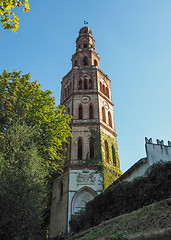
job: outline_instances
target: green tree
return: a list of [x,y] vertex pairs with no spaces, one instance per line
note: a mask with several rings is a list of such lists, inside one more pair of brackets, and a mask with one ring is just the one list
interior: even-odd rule
[[35,128],[36,133],[34,136],[34,143],[44,161],[43,162],[50,176],[54,171],[60,170],[63,163],[63,159],[61,154],[62,146],[63,142],[67,142],[67,138],[71,136],[69,124],[72,116],[65,114],[64,106],[58,105],[60,106],[56,107],[54,97],[51,96],[52,92],[49,90],[44,91],[40,89],[40,85],[36,81],[30,82],[30,73],[22,76],[20,72],[7,73],[9,72],[5,71],[0,76],[0,132],[4,130],[4,129],[8,129],[12,122],[16,122],[18,118],[23,119],[27,125]]
[[24,5],[23,11],[26,12],[28,12],[30,8],[30,6],[28,0],[0,0],[0,6],[1,24],[3,25],[4,29],[10,29],[14,32],[17,32],[19,25],[19,18],[13,11],[14,8],[18,7],[18,8],[23,5]]
[[29,127],[24,123],[20,124],[16,123],[10,126],[7,130],[2,131],[0,135],[0,239],[3,240],[21,239],[34,240],[45,239],[42,233],[41,225],[43,221],[42,212],[46,205],[45,194],[47,190],[47,185],[45,180],[46,174],[45,170],[42,164],[42,160],[37,151],[33,141],[35,133],[36,135],[35,129]]

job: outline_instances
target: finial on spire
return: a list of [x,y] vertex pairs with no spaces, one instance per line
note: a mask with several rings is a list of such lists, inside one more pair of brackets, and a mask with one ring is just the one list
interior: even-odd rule
[[85,23],[83,24],[88,25],[88,22],[86,21],[83,22]]

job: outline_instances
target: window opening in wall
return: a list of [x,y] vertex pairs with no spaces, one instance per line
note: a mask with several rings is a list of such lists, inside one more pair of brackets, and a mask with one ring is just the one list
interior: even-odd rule
[[82,140],[83,139],[79,138],[78,143],[78,147],[77,158],[80,160],[82,160]]
[[100,81],[100,90],[102,93],[102,83]]
[[109,162],[109,150],[107,141],[105,139],[104,143],[105,147],[105,159],[108,164]]
[[106,89],[106,95],[109,99],[109,91],[107,86]]
[[103,83],[102,90],[103,94],[105,94],[105,85]]
[[115,149],[113,145],[112,146],[112,153],[113,165],[116,166],[116,162]]
[[89,46],[85,43],[84,42],[83,48],[87,48]]
[[85,33],[88,31],[84,30],[84,34]]
[[63,196],[63,183],[64,182],[60,181],[58,187],[59,185],[59,194],[60,200]]
[[93,119],[93,106],[91,104],[89,107],[89,119]]
[[70,93],[72,90],[72,84],[70,82]]
[[75,60],[75,66],[77,66],[77,60]]
[[65,91],[65,98],[67,96],[67,92],[66,87],[64,93]]
[[68,106],[67,109],[66,113],[69,114],[70,114],[70,108]]
[[111,114],[108,110],[108,122],[110,127],[112,127],[112,121]]
[[81,91],[82,87],[82,80],[79,80],[78,90],[79,88]]
[[93,83],[91,79],[89,81],[89,89],[93,89]]
[[84,79],[84,89],[88,89],[87,83],[87,79]]
[[97,62],[98,61],[94,60],[94,65],[97,66]]
[[88,58],[85,56],[83,60],[83,63],[85,66],[88,65]]
[[102,121],[106,123],[106,118],[105,109],[106,108],[102,107]]
[[70,91],[69,86],[67,88],[67,93],[69,96]]
[[79,107],[79,119],[82,119],[83,117],[83,112],[81,104]]
[[94,138],[92,137],[90,137],[89,142],[90,158],[90,159],[94,159]]

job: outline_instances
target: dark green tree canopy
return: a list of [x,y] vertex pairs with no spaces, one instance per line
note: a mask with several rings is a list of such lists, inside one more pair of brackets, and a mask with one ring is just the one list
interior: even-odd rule
[[35,133],[35,131],[32,127],[28,127],[25,123],[20,124],[16,122],[12,125],[0,135],[0,240],[15,239],[34,239],[38,240],[44,239],[43,232],[41,228],[43,221],[42,213],[46,206],[47,202],[45,193],[47,192],[46,173],[44,166],[42,164],[42,160],[37,151],[33,141]]
[[30,74],[21,75],[21,72],[17,72],[9,73],[5,70],[1,76],[0,74],[0,132],[8,129],[11,123],[15,122],[19,119],[24,120],[27,125],[34,127],[36,133],[34,137],[34,143],[38,150],[40,155],[44,159],[44,163],[49,173],[50,174],[57,170],[61,168],[63,161],[61,154],[62,147],[62,143],[67,141],[67,138],[71,136],[69,124],[72,116],[65,114],[64,106],[58,105],[60,106],[56,107],[55,102],[55,98],[51,96],[52,92],[49,90],[44,91],[40,89],[40,85],[35,81],[31,82],[30,79],[31,78]]

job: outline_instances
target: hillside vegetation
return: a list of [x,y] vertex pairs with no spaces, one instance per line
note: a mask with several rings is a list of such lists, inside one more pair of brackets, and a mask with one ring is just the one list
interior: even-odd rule
[[[102,223],[101,224],[86,231],[78,234],[69,239],[80,240],[114,240],[139,239],[137,235],[143,236],[144,233],[149,233],[153,232],[158,231],[157,235],[164,230],[168,229],[171,235],[171,199],[167,199],[157,203],[144,207],[136,211],[131,212],[131,213],[120,216]],[[164,238],[169,240],[171,238]],[[162,239],[161,237],[156,239]]]

